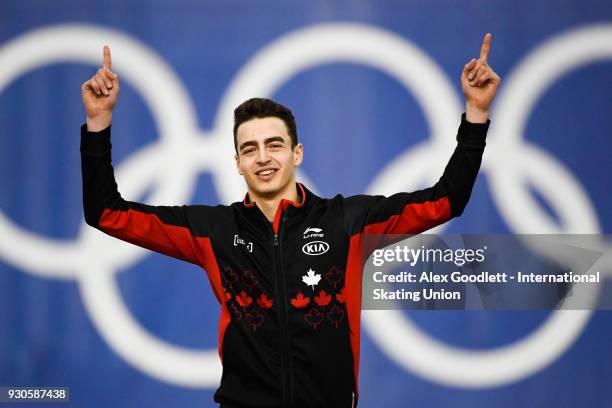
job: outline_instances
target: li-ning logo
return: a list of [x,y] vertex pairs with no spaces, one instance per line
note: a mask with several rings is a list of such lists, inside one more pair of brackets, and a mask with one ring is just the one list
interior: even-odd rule
[[306,255],[320,255],[326,253],[329,249],[329,245],[327,242],[319,241],[313,241],[303,245],[302,250]]
[[321,232],[324,231],[320,228],[312,227],[308,227],[303,233],[303,239],[314,238],[321,238],[325,235]]
[[[320,255],[326,253],[329,249],[329,244],[323,241],[313,241],[303,245],[302,250],[304,254],[311,255]],[[316,238],[323,238],[324,234],[322,228],[314,227],[308,227],[303,233],[303,239]]]
[[253,251],[253,244],[254,243],[245,241],[242,237],[241,239],[238,234],[235,234],[234,237],[233,245],[236,246],[241,245],[245,247],[248,251],[252,253]]

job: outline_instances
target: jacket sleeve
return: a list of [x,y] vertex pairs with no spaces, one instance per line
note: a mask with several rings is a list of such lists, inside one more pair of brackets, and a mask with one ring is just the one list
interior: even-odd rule
[[111,157],[110,127],[99,132],[88,132],[85,123],[81,128],[81,142],[80,146],[84,213],[87,224],[109,235],[142,247],[199,265],[203,265],[202,251],[198,245],[196,236],[205,235],[201,225],[194,226],[191,221],[195,218],[201,219],[202,212],[206,212],[207,206],[154,206],[125,200],[121,197],[115,180]]
[[344,223],[350,236],[359,233],[382,234],[410,234],[423,232],[462,214],[468,201],[480,167],[485,145],[486,134],[490,123],[476,124],[467,121],[463,113],[457,136],[457,145],[440,179],[432,187],[412,192],[401,192],[388,197],[363,195],[347,197],[343,199]]

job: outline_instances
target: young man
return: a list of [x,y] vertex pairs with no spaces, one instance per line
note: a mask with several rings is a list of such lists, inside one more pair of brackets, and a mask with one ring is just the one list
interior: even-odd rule
[[419,233],[461,214],[468,200],[480,166],[489,122],[488,110],[500,80],[487,63],[491,35],[487,34],[484,39],[479,60],[473,59],[464,67],[460,80],[467,103],[457,136],[457,146],[441,178],[434,186],[420,191],[399,193],[389,197],[364,195],[348,197],[319,198],[295,180],[295,171],[302,161],[303,150],[298,141],[294,117],[289,109],[268,99],[250,99],[235,109],[234,135],[236,164],[248,187],[244,200],[228,206],[221,205],[153,206],[124,200],[118,191],[111,162],[110,124],[119,89],[119,78],[112,72],[110,50],[104,46],[104,66],[81,87],[88,121],[81,128],[82,169],[85,218],[88,224],[119,239],[199,265],[205,269],[221,308],[219,327],[219,352],[223,365],[222,380],[214,398],[223,407],[350,407],[357,404],[361,291],[361,237],[365,234],[408,234]]

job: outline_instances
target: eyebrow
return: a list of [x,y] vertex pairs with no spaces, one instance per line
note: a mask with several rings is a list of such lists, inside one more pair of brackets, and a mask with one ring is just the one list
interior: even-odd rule
[[[264,140],[264,144],[268,144],[274,142],[280,142],[285,143],[285,140],[280,136],[274,136],[267,138]],[[245,142],[239,146],[239,151],[242,151],[245,147],[252,146],[257,146],[257,142],[255,141],[249,141]]]

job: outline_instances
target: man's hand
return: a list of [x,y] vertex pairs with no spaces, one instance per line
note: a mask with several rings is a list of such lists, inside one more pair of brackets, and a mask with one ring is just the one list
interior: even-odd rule
[[491,34],[487,33],[484,38],[479,59],[471,59],[464,67],[461,77],[462,90],[466,98],[466,118],[469,122],[476,123],[485,123],[488,118],[488,110],[500,83],[501,79],[487,63],[491,40]]
[[119,90],[119,80],[117,75],[111,71],[111,56],[109,46],[103,46],[103,67],[99,69],[93,77],[84,83],[81,88],[83,102],[87,115],[87,127],[89,131],[99,131],[104,129],[111,124],[112,116],[112,112],[116,103]]

